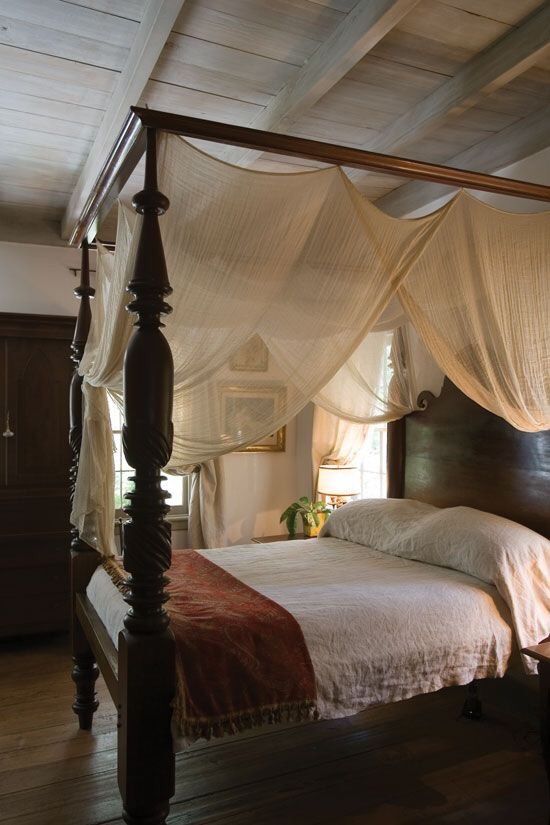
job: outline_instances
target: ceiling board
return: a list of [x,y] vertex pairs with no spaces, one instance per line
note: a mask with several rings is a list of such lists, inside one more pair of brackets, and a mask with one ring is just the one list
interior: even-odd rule
[[482,16],[511,25],[517,24],[523,18],[528,14],[541,6],[541,0],[498,0],[438,0],[443,4],[451,7]]
[[371,56],[386,59],[400,64],[406,67],[418,68],[442,74],[447,77],[451,76],[475,54],[475,50],[466,47],[466,40],[459,46],[451,46],[430,37],[412,34],[395,27],[371,52]]
[[[6,108],[10,108],[10,104],[6,101],[8,96],[14,93],[19,98],[29,97],[43,102],[47,106],[51,104],[48,114],[55,117],[60,108],[69,105],[67,111],[73,112],[67,119],[96,124],[102,115],[97,116],[81,115],[84,109],[104,111],[107,107],[111,96],[111,92],[87,88],[73,83],[69,80],[63,81],[41,76],[21,73],[0,68],[0,101]],[[17,106],[17,110],[42,112],[43,106],[32,102],[32,108]]]
[[407,66],[405,71],[402,64],[393,60],[376,56],[371,51],[348,73],[347,79],[379,86],[386,89],[391,95],[394,91],[396,86],[401,87],[403,84],[417,95],[427,95],[440,85],[447,77],[444,73],[413,66]]
[[0,69],[29,75],[34,78],[38,77],[75,86],[92,91],[96,90],[106,93],[111,93],[119,75],[117,71],[106,69],[96,66],[87,65],[81,61],[71,60],[4,45],[0,45]]
[[61,168],[65,167],[73,171],[78,168],[87,155],[88,145],[79,151],[77,146],[72,145],[71,149],[65,148],[28,144],[24,144],[1,137],[0,142],[0,160],[7,162],[10,158],[17,157],[19,161],[24,162],[28,159],[39,161],[44,169],[53,164]]
[[[286,33],[296,34],[322,42],[328,38],[344,16],[344,13],[309,0],[254,0],[204,0],[204,5],[213,10],[229,15],[237,20],[236,24],[241,20],[250,21]],[[186,15],[184,7],[181,15]],[[177,23],[175,29],[180,30]]]
[[151,80],[148,84],[141,99],[152,108],[223,122],[246,125],[261,108],[253,104],[195,90]]
[[64,191],[58,191],[54,189],[39,189],[25,186],[21,184],[14,184],[7,181],[3,181],[0,189],[2,202],[13,203],[11,204],[64,208],[67,201],[67,193]]
[[345,173],[357,189],[366,197],[370,200],[374,201],[401,185],[407,183],[407,179],[376,172],[367,172],[360,170],[348,168],[344,168]]
[[0,174],[2,181],[2,189],[5,185],[22,186],[30,189],[45,190],[52,190],[59,192],[71,193],[77,178],[77,173],[59,169],[55,171],[50,171],[42,164],[26,159],[25,164],[14,169],[11,163],[0,162]]
[[14,152],[14,157],[25,151],[25,146],[31,146],[56,149],[60,151],[76,152],[81,154],[85,157],[88,153],[93,141],[78,137],[55,134],[35,129],[21,128],[5,124],[0,126],[0,141],[9,141],[14,143],[18,147],[17,152]]
[[296,74],[297,68],[292,64],[244,52],[218,44],[210,43],[186,36],[172,33],[151,76],[154,79],[259,104],[264,105]]
[[[7,204],[44,223],[57,221],[99,131],[108,123],[103,113],[113,104],[121,71],[128,73],[130,49],[136,51],[136,31],[152,10],[145,0],[0,0],[0,225],[6,216]],[[244,125],[257,121],[296,82],[308,63],[312,68],[353,9],[357,10],[357,0],[186,0],[167,40],[138,103],[183,114]],[[479,52],[486,49],[542,6],[540,0],[419,0],[371,49],[348,71],[322,88],[319,96],[307,101],[283,127],[291,135],[371,149],[386,128],[448,81]],[[396,153],[436,162],[481,157],[482,147],[500,139],[518,141],[521,119],[534,117],[550,98],[550,47],[533,66],[497,91],[485,95],[468,111],[446,114]],[[383,198],[405,182],[393,176],[348,170],[355,185],[371,199]],[[251,169],[289,173],[317,168],[316,162],[260,152]],[[142,187],[143,170],[140,166],[124,189],[129,198]],[[201,143],[201,147],[217,155],[222,146]],[[513,154],[513,147],[497,150],[502,157]]]
[[417,37],[429,38],[449,47],[461,49],[467,43],[470,50],[477,52],[485,48],[507,32],[512,27],[496,20],[479,15],[470,13],[444,4],[436,0],[424,0],[398,24],[397,29]]
[[320,44],[321,40],[292,31],[287,31],[271,27],[260,21],[243,19],[200,4],[197,0],[187,0],[173,31],[186,34],[192,37],[238,49],[242,51],[265,56],[290,63],[297,66],[302,66]]
[[550,86],[546,90],[546,94],[543,96],[534,95],[525,93],[521,88],[517,89],[514,81],[510,84],[483,98],[483,108],[492,111],[511,115],[518,118],[525,117],[540,108],[544,103],[546,98],[550,92]]
[[68,121],[79,124],[98,127],[101,121],[104,110],[68,103],[60,102],[37,95],[22,94],[2,90],[0,97],[0,101],[3,109],[43,116],[62,121]]
[[72,4],[117,16],[123,18],[140,22],[143,16],[147,2],[147,0],[63,0]]
[[58,134],[64,137],[72,138],[73,137],[92,141],[97,131],[96,127],[66,120],[61,120],[45,116],[18,111],[0,108],[0,125],[19,128],[39,132],[45,132],[50,134]]
[[0,0],[0,11],[12,19],[53,30],[59,33],[75,35],[122,48],[129,48],[137,32],[137,22],[121,18],[116,15],[97,11],[60,0],[42,0],[38,3],[34,0]]
[[122,69],[128,54],[128,48],[114,45],[85,36],[72,34],[46,27],[25,22],[0,14],[0,44],[16,47],[40,53],[83,62],[88,64],[118,71]]
[[294,123],[288,133],[300,137],[306,137],[331,143],[338,143],[343,145],[360,146],[366,143],[377,135],[379,131],[346,123],[341,123],[310,115],[305,115]]

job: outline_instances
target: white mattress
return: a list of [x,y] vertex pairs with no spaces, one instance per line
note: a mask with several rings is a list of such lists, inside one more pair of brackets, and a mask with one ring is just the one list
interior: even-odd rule
[[[504,676],[512,656],[514,642],[509,611],[493,586],[454,570],[392,556],[355,543],[327,537],[323,539],[248,545],[199,552],[247,584],[287,609],[300,624],[315,670],[320,718],[335,718],[353,714],[374,705],[396,701],[451,685],[468,683],[475,678]],[[127,606],[106,572],[98,567],[86,591],[116,646]]]

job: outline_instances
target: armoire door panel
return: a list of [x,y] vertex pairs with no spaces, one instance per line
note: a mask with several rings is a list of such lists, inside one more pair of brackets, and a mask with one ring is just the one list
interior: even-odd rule
[[70,377],[70,368],[66,341],[14,338],[8,341],[7,376],[7,405],[14,437],[4,440],[7,453],[7,487],[25,487],[29,485],[45,487],[67,486],[67,470],[69,461],[67,400]]
[[69,478],[70,452],[68,442],[68,416],[69,386],[72,369],[69,357],[75,319],[63,317],[0,313],[0,431],[5,433],[8,410],[13,437],[0,437],[0,638],[66,629],[68,625],[69,599]]
[[8,344],[7,339],[0,338],[0,431],[2,435],[0,438],[0,491],[7,486],[7,475],[8,471],[7,462],[7,448],[10,439],[4,434],[8,423],[7,418],[6,390],[7,388],[7,348]]

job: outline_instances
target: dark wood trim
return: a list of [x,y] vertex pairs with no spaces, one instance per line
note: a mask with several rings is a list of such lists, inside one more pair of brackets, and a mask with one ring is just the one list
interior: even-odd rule
[[550,186],[512,179],[405,158],[250,128],[137,107],[132,107],[107,158],[69,239],[69,245],[79,245],[88,233],[95,219],[106,214],[141,157],[145,146],[145,129],[149,128],[212,142],[315,160],[328,164],[369,170],[429,182],[550,202]]
[[550,636],[549,640],[533,646],[523,649],[522,653],[538,661],[539,687],[540,713],[540,729],[543,757],[545,765],[549,787],[550,789]]
[[132,111],[139,117],[143,125],[192,138],[205,140],[245,148],[306,158],[334,165],[363,169],[430,182],[545,201],[550,201],[550,186],[498,177],[486,173],[474,172],[416,160],[276,133],[148,109],[132,107]]
[[386,458],[387,472],[387,494],[388,498],[403,498],[404,486],[406,431],[406,423],[404,417],[395,421],[389,422],[387,426],[387,454]]
[[[84,205],[79,218],[68,240],[69,245],[77,246],[81,245],[96,218],[100,221],[108,212],[111,206],[118,196],[145,151],[145,129],[140,119],[134,112],[130,110],[89,195]],[[88,238],[89,242],[94,239]]]
[[[99,562],[99,555],[81,539],[77,530],[74,526],[71,530],[71,634],[73,658],[73,667],[71,675],[76,687],[73,709],[78,716],[80,728],[86,730],[91,729],[94,712],[98,706],[95,690],[95,683],[99,674],[93,651],[77,616],[76,607],[77,594],[83,594],[90,579]],[[89,253],[87,243],[85,239],[82,246],[82,258],[79,284],[74,291],[75,296],[80,299],[80,305],[71,346],[71,359],[74,369],[70,387],[69,403],[70,407],[70,424],[69,441],[73,454],[70,471],[70,501],[73,502],[80,453],[83,425],[83,411],[82,378],[78,371],[90,328],[91,318],[90,301],[96,291],[90,286],[89,267]]]
[[0,328],[2,337],[16,337],[48,339],[72,340],[76,320],[75,316],[65,316],[0,312]]
[[123,801],[123,819],[132,825],[164,825],[175,788],[175,763],[171,733],[171,705],[176,689],[174,638],[169,626],[170,618],[164,606],[168,598],[166,573],[171,565],[171,526],[165,518],[169,510],[166,500],[169,496],[161,487],[161,471],[168,463],[172,450],[173,429],[172,420],[174,369],[170,347],[162,332],[161,317],[172,310],[164,299],[171,293],[158,219],[169,207],[169,201],[158,189],[156,163],[156,131],[148,128],[144,189],[133,197],[133,206],[142,219],[133,277],[127,289],[135,296],[127,309],[138,316],[124,358],[124,423],[122,437],[124,453],[130,467],[134,468],[134,490],[126,495],[127,503],[124,509],[129,517],[123,527],[124,567],[128,573],[126,601],[130,608],[124,619],[124,627],[119,636],[119,685],[120,723],[118,733],[118,781]]
[[77,617],[84,631],[114,703],[118,707],[118,655],[117,650],[98,614],[86,595],[79,593],[76,597],[75,604]]
[[439,507],[467,506],[507,518],[550,538],[550,510],[548,506],[548,492],[550,485],[550,430],[533,433],[519,431],[498,416],[481,407],[461,392],[447,377],[438,398],[428,393],[420,395],[419,403],[423,408],[404,417],[400,426],[391,425],[388,431],[388,452],[389,486],[393,496],[417,499]]

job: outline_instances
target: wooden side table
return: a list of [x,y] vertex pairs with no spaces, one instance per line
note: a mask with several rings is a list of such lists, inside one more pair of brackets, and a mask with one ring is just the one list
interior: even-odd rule
[[287,541],[310,539],[311,537],[307,536],[303,533],[297,533],[292,537],[287,534],[281,535],[266,536],[260,537],[255,537],[251,539],[251,542],[260,544]]
[[522,653],[537,660],[538,664],[540,698],[541,726],[541,735],[543,754],[548,780],[550,786],[550,639],[543,643],[523,649]]

